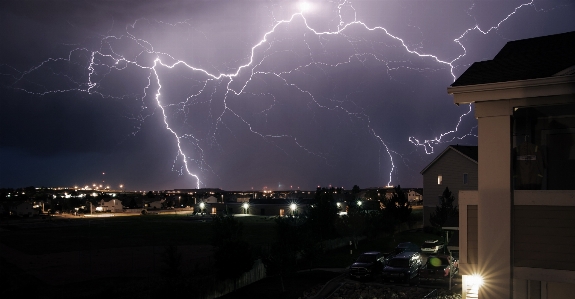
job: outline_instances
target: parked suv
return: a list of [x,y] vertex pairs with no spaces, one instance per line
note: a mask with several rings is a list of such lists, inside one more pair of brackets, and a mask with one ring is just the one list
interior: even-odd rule
[[390,259],[386,265],[383,270],[383,277],[384,281],[397,282],[409,282],[418,275],[418,272],[422,265],[422,261],[421,256],[418,252],[408,252],[406,251],[395,256]]
[[360,279],[361,278],[373,277],[380,274],[383,268],[384,264],[384,254],[380,252],[372,251],[374,252],[366,252],[360,255],[356,260],[349,268],[349,274],[351,277]]

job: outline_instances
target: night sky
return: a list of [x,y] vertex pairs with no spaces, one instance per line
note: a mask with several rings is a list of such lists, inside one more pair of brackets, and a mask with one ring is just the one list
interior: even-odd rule
[[400,184],[404,187],[422,187],[421,170],[449,144],[477,145],[477,124],[470,106],[456,106],[445,90],[472,62],[492,59],[507,41],[575,31],[575,4],[571,1],[347,1],[312,1],[306,10],[294,1],[28,1],[1,1],[0,13],[0,187],[109,185],[112,189],[147,190],[206,187],[230,190],[297,189],[308,190],[330,185],[349,189],[357,183],[361,188]]

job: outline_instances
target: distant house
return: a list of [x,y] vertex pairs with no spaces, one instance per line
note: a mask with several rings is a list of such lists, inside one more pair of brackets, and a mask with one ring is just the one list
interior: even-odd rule
[[407,192],[408,202],[412,205],[416,205],[420,203],[423,199],[423,191],[419,190],[412,189]]
[[122,212],[123,210],[122,202],[121,201],[116,199],[112,199],[106,202],[103,198],[100,202],[100,209],[97,208],[97,210],[105,212],[110,212],[114,213],[118,212]]
[[39,211],[34,209],[32,204],[28,202],[22,202],[17,204],[16,204],[11,207],[11,214],[14,215],[21,217],[31,217],[35,216],[39,214]]
[[458,205],[458,195],[460,190],[477,190],[478,184],[478,146],[470,146],[450,145],[442,152],[428,165],[421,171],[423,178],[423,187],[425,194],[425,200],[423,201],[424,221],[425,226],[431,225],[429,221],[431,213],[435,211],[436,206],[440,205],[440,200],[446,187],[448,187],[455,199],[454,205]]
[[163,198],[162,200],[158,200],[150,202],[146,204],[146,208],[151,209],[160,209],[162,208],[165,201]]

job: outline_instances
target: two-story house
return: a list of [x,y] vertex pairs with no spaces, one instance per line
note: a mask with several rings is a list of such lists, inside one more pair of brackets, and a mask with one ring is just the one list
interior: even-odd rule
[[536,298],[541,299],[574,298],[575,292],[575,31],[561,34],[508,42],[492,60],[473,63],[448,89],[457,105],[473,104],[478,122],[478,191],[459,191],[459,233],[460,267],[463,283],[463,295],[478,298]]
[[425,227],[431,225],[429,221],[431,214],[441,202],[442,195],[446,187],[448,187],[455,199],[454,205],[458,206],[458,195],[460,190],[477,190],[478,159],[477,154],[478,153],[477,146],[472,146],[450,145],[420,172],[423,176],[423,188],[425,195],[423,202],[424,222]]

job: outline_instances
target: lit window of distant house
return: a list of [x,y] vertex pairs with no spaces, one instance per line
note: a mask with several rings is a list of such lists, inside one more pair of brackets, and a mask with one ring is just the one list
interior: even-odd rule
[[438,175],[438,185],[441,185],[442,183],[442,175]]

